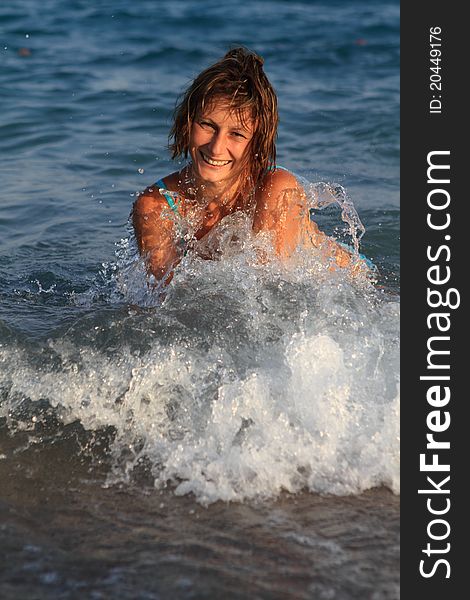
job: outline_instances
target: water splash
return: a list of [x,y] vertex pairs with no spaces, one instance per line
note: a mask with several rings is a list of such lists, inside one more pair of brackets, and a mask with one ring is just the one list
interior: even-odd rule
[[[47,402],[54,417],[67,427],[78,420],[85,433],[110,429],[108,483],[146,481],[160,489],[169,485],[179,494],[192,493],[203,505],[219,500],[243,500],[276,496],[284,490],[347,494],[382,485],[399,490],[398,304],[382,298],[370,282],[353,278],[344,270],[331,272],[319,253],[297,253],[288,264],[275,261],[259,264],[248,221],[245,230],[229,219],[219,236],[220,260],[207,261],[192,253],[184,258],[163,298],[157,303],[147,285],[132,243],[122,240],[117,263],[108,270],[107,298],[88,305],[91,310],[41,348],[28,349],[13,345],[0,349],[2,399],[0,415],[8,418],[13,433],[33,427],[32,417],[41,415],[41,403]],[[102,455],[84,436],[82,445],[94,454]]]
[[357,256],[359,253],[359,247],[360,241],[365,232],[365,228],[360,219],[352,200],[344,187],[339,184],[334,183],[320,182],[312,183],[303,177],[296,175],[304,189],[311,209],[322,210],[331,205],[337,205],[341,212],[341,220],[348,225],[348,232],[351,237],[354,251]]
[[[49,337],[43,346],[28,347],[12,339],[0,349],[0,417],[5,418],[12,435],[27,432],[30,445],[46,438],[37,424],[54,418],[65,429],[78,422],[83,431],[79,437],[84,452],[102,456],[95,443],[100,431],[109,431],[107,483],[147,481],[159,489],[170,485],[177,494],[194,494],[200,503],[273,497],[285,490],[350,495],[381,484],[399,491],[399,411],[398,386],[399,306],[396,298],[382,296],[367,277],[355,276],[347,269],[332,270],[320,249],[298,250],[284,263],[273,257],[270,236],[253,236],[250,218],[240,212],[227,217],[202,240],[217,260],[204,260],[204,248],[184,256],[165,291],[150,282],[132,234],[119,242],[114,263],[105,264],[92,288],[73,300],[85,309],[81,317]],[[339,203],[358,244],[363,228],[341,190],[320,182],[306,191],[317,208]],[[259,261],[271,252],[271,260]]]

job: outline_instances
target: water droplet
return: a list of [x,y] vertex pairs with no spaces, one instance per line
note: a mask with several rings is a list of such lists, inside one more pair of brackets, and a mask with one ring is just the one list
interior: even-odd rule
[[141,175],[142,174],[144,173],[144,168],[139,168],[138,171]]

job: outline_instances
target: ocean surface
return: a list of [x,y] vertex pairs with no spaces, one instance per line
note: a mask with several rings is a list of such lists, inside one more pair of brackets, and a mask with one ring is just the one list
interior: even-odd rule
[[[0,5],[0,593],[2,599],[118,598],[123,599],[249,598],[253,599],[378,600],[399,598],[399,2],[371,0],[198,2],[194,0],[102,0],[4,0]],[[360,251],[376,264],[376,274],[353,277],[347,270],[332,272],[320,252],[299,252],[286,263],[256,261],[257,244],[245,219],[230,218],[219,228],[220,260],[205,261],[188,253],[164,296],[149,290],[127,218],[137,192],[178,167],[168,159],[167,140],[174,104],[194,75],[240,43],[260,53],[281,103],[277,161],[303,178],[316,220],[324,231],[347,244],[360,237]]]

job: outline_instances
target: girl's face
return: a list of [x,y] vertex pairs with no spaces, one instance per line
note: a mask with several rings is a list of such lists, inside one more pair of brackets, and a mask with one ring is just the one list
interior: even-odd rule
[[193,121],[190,132],[189,149],[195,174],[208,183],[222,182],[240,175],[247,160],[251,140],[254,132],[253,122],[249,118],[241,119],[237,112],[231,109],[226,102],[221,101],[210,106]]

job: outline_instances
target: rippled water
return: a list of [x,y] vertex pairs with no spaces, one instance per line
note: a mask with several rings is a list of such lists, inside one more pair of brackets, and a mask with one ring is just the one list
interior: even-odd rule
[[[0,491],[2,572],[1,597],[197,598],[398,598],[399,409],[398,4],[394,2],[298,2],[256,1],[231,7],[212,2],[127,2],[99,3],[25,0],[0,5],[2,109],[0,119],[2,186],[0,213]],[[203,261],[190,254],[184,259],[164,297],[148,291],[127,220],[136,192],[174,169],[165,147],[174,100],[193,75],[240,42],[261,53],[281,104],[278,162],[311,182],[345,191],[365,227],[359,249],[379,267],[374,279],[331,270],[319,252],[299,253],[288,264],[259,263],[248,223],[228,221],[218,232],[220,261]],[[335,203],[320,209],[314,215],[321,228],[345,242],[354,243]]]

